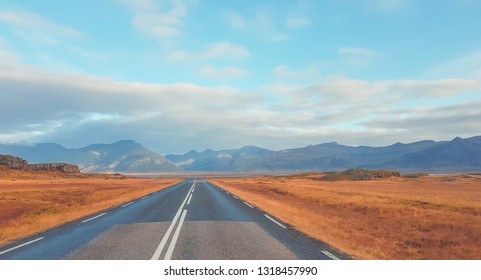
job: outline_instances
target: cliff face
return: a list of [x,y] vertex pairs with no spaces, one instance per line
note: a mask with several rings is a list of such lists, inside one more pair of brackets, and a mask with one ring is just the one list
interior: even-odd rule
[[41,163],[39,164],[29,164],[28,166],[28,170],[35,171],[39,170],[56,171],[60,171],[66,173],[79,173],[80,171],[79,167],[76,165],[69,164],[63,163]]
[[25,160],[21,159],[21,158],[8,155],[0,155],[0,165],[3,165],[10,169],[20,169],[24,170],[28,168],[28,162]]
[[66,173],[80,173],[79,166],[65,163],[48,163],[30,164],[25,160],[21,158],[8,155],[0,155],[0,165],[5,166],[10,169],[14,169],[34,171],[38,171],[42,170],[47,171],[60,171]]

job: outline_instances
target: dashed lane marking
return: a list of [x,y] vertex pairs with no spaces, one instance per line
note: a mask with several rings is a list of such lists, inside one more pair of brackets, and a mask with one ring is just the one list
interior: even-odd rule
[[107,214],[107,212],[105,212],[103,213],[98,215],[91,218],[85,220],[80,223],[85,223],[92,220],[96,219],[102,216]]
[[285,229],[286,227],[286,226],[277,221],[268,215],[266,214],[263,215],[270,220],[275,223],[279,226]]
[[251,208],[253,208],[255,207],[246,202],[243,203],[245,204]]
[[5,250],[0,252],[0,255],[4,254],[17,249],[28,245],[41,240],[45,238],[44,237],[40,237],[40,238],[35,239],[24,243],[11,248]]
[[322,253],[323,253],[327,256],[334,260],[341,260],[335,256],[331,253],[327,251],[322,251]]

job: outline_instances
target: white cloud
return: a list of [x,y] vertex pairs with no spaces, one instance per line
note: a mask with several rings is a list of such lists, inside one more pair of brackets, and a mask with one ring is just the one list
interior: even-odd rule
[[248,58],[250,56],[250,52],[245,48],[241,46],[234,44],[230,42],[216,42],[218,43],[213,43],[206,46],[204,48],[201,52],[197,53],[186,51],[179,50],[173,51],[168,54],[168,59],[173,62],[189,62],[208,61],[221,59],[228,60],[239,60]]
[[120,0],[117,2],[127,5],[131,10],[133,14],[132,25],[141,32],[153,38],[161,38],[172,37],[180,35],[180,30],[183,20],[186,16],[188,6],[186,1],[164,1],[161,8],[159,8],[156,2],[148,0],[137,1],[129,0]]
[[203,61],[205,60],[209,60],[221,58],[238,59],[244,59],[250,56],[249,51],[243,47],[233,44],[229,42],[219,42],[212,45],[208,47],[206,51],[198,55],[198,59]]
[[411,0],[370,0],[365,3],[371,8],[379,11],[392,13],[393,12],[397,12],[401,11],[406,8],[411,4]]
[[[282,23],[276,22],[271,15],[271,11],[268,9],[261,9],[254,14],[249,16],[245,16],[234,12],[228,12],[224,15],[224,19],[229,26],[233,28],[244,32],[248,32],[261,38],[272,42],[279,42],[288,40],[291,36],[282,30],[281,29]],[[301,24],[303,23],[297,22],[291,22],[291,24]],[[289,24],[289,20],[286,20],[286,25]]]
[[128,6],[133,10],[138,11],[152,10],[155,9],[155,1],[153,0],[117,0],[118,3],[124,4]]
[[247,28],[248,24],[246,19],[242,16],[238,14],[231,12],[229,12],[224,15],[224,18],[228,25],[232,27],[232,28],[241,29],[243,30]]
[[209,65],[200,69],[199,73],[203,76],[208,78],[217,79],[229,79],[243,77],[247,75],[247,71],[244,69],[236,67],[231,66],[227,66],[220,68],[214,68],[213,66]]
[[72,54],[74,54],[91,63],[99,63],[99,62],[103,63],[111,61],[117,56],[118,56],[118,53],[114,51],[94,51],[77,46],[69,46],[68,49]]
[[286,25],[288,28],[295,29],[307,26],[310,24],[310,19],[306,17],[298,16],[290,16],[292,17],[288,17],[286,21]]
[[133,24],[136,28],[145,33],[153,37],[167,37],[179,35],[180,32],[178,31],[177,26],[181,22],[178,17],[173,15],[155,14],[142,14],[137,16],[133,20]]
[[481,79],[481,50],[464,56],[435,67],[431,69],[427,72],[427,76],[438,78],[447,77],[467,77],[477,79]]
[[286,65],[278,65],[273,71],[273,76],[274,78],[279,80],[298,79],[304,80],[315,79],[320,77],[320,71],[322,67],[322,65],[314,65],[304,70],[296,71],[291,69]]
[[342,55],[346,55],[362,57],[373,57],[378,55],[378,53],[372,50],[364,48],[346,47],[342,47],[338,49],[338,53]]
[[[340,77],[319,78],[316,83],[297,86],[286,84],[270,85],[256,91],[248,92],[226,87],[205,87],[193,84],[153,84],[125,82],[87,75],[59,74],[38,67],[23,65],[13,61],[8,64],[0,60],[0,118],[2,122],[0,141],[44,140],[56,141],[68,146],[80,146],[98,142],[111,142],[121,139],[132,138],[161,152],[184,152],[190,149],[229,148],[250,144],[275,149],[299,146],[327,141],[338,141],[345,144],[356,145],[360,144],[381,145],[424,139],[444,139],[459,136],[480,134],[477,129],[480,125],[481,85],[473,80],[387,80],[371,82]],[[230,72],[231,76],[239,75],[243,70],[233,67],[217,68],[211,67],[204,68],[205,73],[214,77]],[[298,74],[286,67],[282,70],[289,74]]]
[[86,37],[85,34],[73,28],[66,26],[53,22],[46,18],[40,15],[34,13],[28,12],[0,11],[0,21],[19,28],[22,28],[31,32],[35,32],[44,34],[48,34],[52,36],[59,36],[67,38],[78,39]]

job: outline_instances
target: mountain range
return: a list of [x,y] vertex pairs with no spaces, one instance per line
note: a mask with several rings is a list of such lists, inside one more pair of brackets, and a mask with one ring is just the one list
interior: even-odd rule
[[32,163],[43,162],[64,162],[78,165],[82,172],[129,172],[133,173],[154,172],[170,172],[183,171],[177,165],[170,162],[163,156],[148,149],[142,145],[131,140],[123,140],[112,144],[94,144],[78,149],[66,148],[58,144],[52,143],[38,143],[33,145],[11,144],[0,144],[0,154],[7,154],[23,158]]
[[354,168],[379,169],[390,169],[405,172],[418,172],[441,173],[476,172],[481,171],[481,136],[464,139],[457,137],[450,141],[437,142],[428,140],[407,144],[397,143],[389,146],[379,147],[360,146],[356,147],[340,145],[335,142],[307,146],[302,148],[289,149],[278,151],[273,151],[252,146],[248,146],[238,149],[214,151],[209,149],[203,152],[191,151],[183,155],[166,155],[167,159],[188,171],[255,171],[259,170],[270,171],[336,171]]
[[389,169],[404,172],[451,173],[472,172],[481,172],[481,136],[464,139],[457,137],[450,141],[437,141],[426,140],[407,144],[397,143],[389,146],[379,147],[360,146],[356,147],[341,145],[334,142],[291,149],[275,151],[252,146],[247,146],[237,149],[220,150],[216,151],[210,149],[200,152],[193,150],[183,155],[173,154],[163,156],[131,140],[125,140],[110,144],[96,144],[78,149],[70,149],[54,143],[40,143],[32,145],[16,144],[0,144],[0,154],[8,154],[24,158],[30,162],[65,162],[75,164],[81,167],[82,172],[121,172],[128,173],[157,172],[199,171],[234,172],[259,171],[336,171],[354,168],[377,169]]

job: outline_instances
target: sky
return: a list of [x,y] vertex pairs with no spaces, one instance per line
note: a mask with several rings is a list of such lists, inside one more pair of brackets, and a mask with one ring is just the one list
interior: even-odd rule
[[54,142],[74,149],[94,143],[111,143],[124,139],[132,139],[160,153],[184,153],[190,150],[237,148],[252,145],[277,150],[335,141],[345,145],[387,146],[397,142],[408,143],[425,139],[440,140],[481,135],[481,1],[473,0],[323,0],[276,1],[126,0],[41,1],[31,0],[1,0],[0,5],[0,143],[35,142]]

